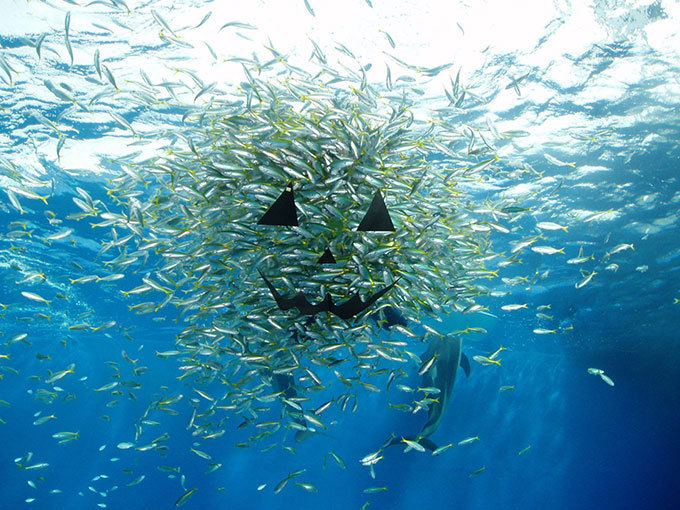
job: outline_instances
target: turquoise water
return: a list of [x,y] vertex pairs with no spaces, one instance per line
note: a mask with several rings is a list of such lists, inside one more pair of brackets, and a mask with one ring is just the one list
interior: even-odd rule
[[[2,27],[0,205],[0,431],[6,443],[0,456],[3,483],[2,508],[253,508],[585,508],[674,508],[678,499],[680,361],[676,348],[679,306],[678,160],[677,7],[672,3],[597,2],[585,9],[556,3],[504,37],[492,5],[483,20],[474,6],[460,6],[460,18],[441,25],[450,12],[444,5],[410,3],[395,7],[359,0],[342,9],[310,2],[311,14],[302,2],[258,3],[237,13],[211,3],[139,4],[12,3]],[[242,100],[246,89],[240,59],[271,58],[271,43],[295,65],[314,68],[323,50],[332,69],[364,68],[369,84],[388,96],[384,64],[390,66],[393,89],[417,98],[413,112],[441,109],[442,138],[456,155],[432,149],[425,160],[470,170],[472,177],[459,179],[460,202],[452,202],[491,243],[478,254],[489,273],[477,275],[478,294],[469,299],[433,285],[436,300],[454,302],[438,324],[430,314],[422,320],[442,332],[463,335],[463,352],[473,365],[469,377],[460,372],[441,424],[430,438],[438,446],[454,444],[440,455],[382,446],[391,435],[415,436],[425,421],[425,412],[400,412],[389,405],[411,405],[415,397],[395,385],[422,386],[416,361],[386,367],[404,366],[404,376],[386,388],[386,377],[362,376],[380,392],[355,383],[342,411],[347,386],[333,373],[302,407],[309,410],[330,399],[334,404],[318,416],[327,427],[299,442],[286,426],[259,440],[252,437],[285,417],[285,404],[277,400],[252,415],[210,405],[229,405],[233,386],[252,365],[233,361],[214,378],[212,369],[182,377],[194,356],[162,353],[184,348],[175,342],[192,319],[173,304],[142,314],[148,294],[123,296],[149,278],[168,284],[138,262],[113,268],[118,246],[101,250],[115,239],[101,212],[125,210],[107,190],[122,169],[146,168],[155,157],[179,158],[190,153],[178,133],[195,133],[191,115],[228,100]],[[397,340],[418,357],[428,349],[424,328],[410,320],[415,337],[371,329],[370,341]],[[256,277],[268,311],[276,320],[305,321],[293,312],[279,312]],[[157,181],[137,186],[139,201],[154,210]],[[229,308],[233,324],[247,324],[254,305]],[[472,356],[488,356],[502,346],[500,365],[476,363]],[[388,296],[408,314],[416,314],[418,301]],[[359,461],[377,450],[384,457],[375,464],[375,476]],[[400,227],[396,195],[387,185],[387,205]],[[456,107],[449,103],[458,77],[466,95]],[[87,196],[100,214],[79,218]],[[347,325],[373,324],[367,313],[347,321]],[[355,19],[354,33],[341,28],[341,15]],[[64,18],[68,11],[72,60],[66,46]],[[119,243],[127,254],[142,243],[136,239]],[[296,470],[304,470],[277,492],[276,485]],[[340,320],[323,311],[315,317],[331,325]],[[555,255],[533,251],[536,245],[560,249]],[[338,42],[358,56],[348,62]],[[615,386],[587,369],[602,369]],[[355,372],[345,365],[336,368],[346,378]],[[275,81],[265,69],[257,79]],[[232,288],[243,285],[236,270]],[[35,49],[44,32],[40,60]],[[537,227],[548,221],[565,228]],[[162,256],[150,250],[151,265]],[[474,166],[497,156],[490,166]],[[452,266],[462,256],[451,251]],[[118,240],[129,233],[117,227]],[[93,58],[99,48],[99,72]]]

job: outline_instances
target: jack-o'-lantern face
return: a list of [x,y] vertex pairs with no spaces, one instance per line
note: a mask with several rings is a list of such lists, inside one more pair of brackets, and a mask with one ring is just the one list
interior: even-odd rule
[[[331,313],[343,319],[349,319],[365,311],[392,288],[397,283],[396,281],[367,296],[362,301],[358,291],[349,292],[349,297],[345,301],[339,304],[335,302],[331,294],[327,292],[321,301],[313,304],[301,290],[292,297],[285,297],[279,293],[270,280],[259,271],[261,277],[267,286],[278,306],[282,310],[296,309],[303,315],[311,316],[323,311]],[[287,227],[295,227],[299,226],[297,209],[292,184],[289,184],[281,194],[258,221],[258,225],[267,225]],[[381,193],[378,189],[375,193],[368,209],[365,213],[356,230],[362,232],[394,232],[395,229]],[[336,264],[336,260],[331,250],[327,247],[324,252],[320,254],[315,263],[319,265]]]

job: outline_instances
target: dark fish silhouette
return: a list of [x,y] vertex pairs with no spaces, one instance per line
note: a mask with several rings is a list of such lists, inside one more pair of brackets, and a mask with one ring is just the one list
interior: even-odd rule
[[[417,442],[425,448],[431,451],[436,450],[437,446],[429,437],[435,432],[441,422],[448,403],[451,397],[459,365],[469,378],[470,364],[468,359],[462,352],[462,339],[458,336],[447,335],[433,338],[430,343],[428,348],[423,357],[425,361],[424,365],[434,358],[430,367],[423,375],[423,387],[434,387],[440,390],[437,400],[431,403],[428,409],[428,420],[417,436],[403,436],[403,438]],[[397,444],[403,444],[402,437],[397,437],[393,434],[381,447],[385,448]]]
[[423,358],[429,360],[433,356],[437,356],[431,367],[423,376],[423,387],[435,387],[439,389],[438,399],[429,406],[428,415],[428,420],[419,434],[422,437],[429,437],[438,428],[452,393],[459,365],[469,378],[470,366],[469,361],[462,351],[462,339],[458,336],[447,335],[433,338]]

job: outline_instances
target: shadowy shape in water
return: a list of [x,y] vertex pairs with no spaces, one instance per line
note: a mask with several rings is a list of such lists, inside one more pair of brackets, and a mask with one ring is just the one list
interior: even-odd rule
[[[282,392],[284,397],[289,400],[299,396],[295,387],[295,378],[288,374],[272,374],[272,385],[275,392]],[[307,429],[307,423],[302,412],[294,409],[286,409],[286,413],[291,417],[292,421],[303,427],[306,430],[296,430],[295,437],[296,442],[301,442],[314,433],[313,431]]]
[[[433,387],[439,389],[438,398],[429,405],[427,421],[417,436],[402,436],[406,439],[416,441],[428,450],[433,451],[437,448],[436,444],[429,438],[437,429],[441,422],[448,403],[451,397],[459,365],[469,378],[470,364],[468,359],[462,352],[462,339],[458,336],[447,335],[432,339],[427,350],[423,356],[424,361],[422,371],[430,361],[431,365],[423,374],[423,387]],[[382,449],[402,442],[402,438],[393,435],[383,444]]]

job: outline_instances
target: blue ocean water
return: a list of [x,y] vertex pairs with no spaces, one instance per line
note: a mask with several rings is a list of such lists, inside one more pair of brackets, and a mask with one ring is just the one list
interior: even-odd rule
[[[409,400],[398,392],[359,392],[354,411],[330,407],[322,417],[338,424],[299,443],[281,431],[274,448],[264,452],[262,443],[244,444],[253,433],[234,414],[223,420],[224,435],[206,440],[191,434],[192,398],[225,392],[218,382],[199,387],[179,378],[178,363],[157,354],[171,349],[184,324],[172,306],[151,314],[136,314],[119,290],[141,285],[143,274],[130,271],[117,281],[76,280],[85,275],[105,275],[103,244],[111,240],[105,228],[92,227],[98,217],[76,220],[78,187],[101,204],[111,204],[106,181],[121,167],[108,154],[139,139],[119,121],[96,110],[91,117],[45,90],[48,79],[82,102],[96,92],[69,85],[73,76],[97,78],[89,50],[101,46],[103,55],[121,45],[121,53],[105,61],[122,77],[137,73],[154,51],[166,57],[184,47],[145,41],[160,30],[148,5],[128,3],[135,19],[116,1],[95,11],[68,2],[27,10],[24,17],[47,25],[1,36],[4,70],[2,97],[2,200],[0,207],[0,411],[2,493],[0,508],[173,508],[194,487],[183,508],[367,508],[371,509],[450,508],[677,508],[680,497],[680,356],[678,352],[680,231],[677,222],[679,197],[678,49],[660,50],[652,38],[678,13],[671,3],[594,3],[594,19],[611,12],[611,31],[578,52],[539,64],[528,62],[561,27],[575,21],[564,7],[536,46],[522,53],[497,52],[466,77],[486,99],[460,111],[460,124],[492,117],[505,130],[526,131],[496,140],[503,163],[515,170],[485,179],[467,191],[470,201],[483,207],[504,191],[531,211],[508,222],[511,233],[491,232],[494,252],[511,256],[519,237],[542,234],[539,244],[561,248],[565,253],[540,254],[527,247],[519,251],[521,262],[505,268],[483,285],[510,294],[477,298],[487,312],[445,316],[443,331],[480,327],[486,332],[466,335],[462,351],[469,357],[489,354],[504,345],[500,366],[473,364],[469,378],[460,373],[442,423],[431,439],[438,445],[455,444],[438,457],[396,446],[385,449],[372,477],[360,460],[378,449],[391,434],[415,434],[425,416],[391,410],[388,405]],[[181,126],[182,109],[144,106],[121,94],[108,104],[129,123]],[[394,35],[403,32],[390,26],[389,8],[376,1],[351,7],[361,13],[378,11],[378,26]],[[17,173],[48,202],[17,194],[23,213],[8,198]],[[63,15],[71,9],[75,65],[63,47]],[[560,81],[548,71],[568,62],[576,82]],[[168,412],[155,408],[145,415],[149,402],[181,396]],[[323,19],[324,7],[315,5],[313,18],[299,1],[295,12],[315,22]],[[211,3],[194,2],[191,22],[196,26]],[[185,24],[172,9],[155,6],[174,27]],[[568,225],[568,230],[542,231],[535,225],[542,220]],[[273,488],[291,472],[305,469],[276,494]],[[42,60],[36,60],[35,40],[46,31]],[[581,249],[593,258],[581,264],[567,264]],[[614,97],[592,90],[593,86],[625,89]],[[137,27],[138,42],[111,20]],[[586,371],[592,366],[604,370],[615,386]],[[415,371],[401,382],[417,388],[420,380]],[[86,20],[110,27],[109,34],[85,25]],[[598,273],[584,286],[580,268]],[[528,305],[513,312],[499,308],[512,302]],[[422,355],[427,345],[412,339],[412,350]],[[135,440],[135,424],[145,417],[144,432]],[[51,132],[35,113],[60,125]],[[21,294],[28,291],[50,300],[49,305]],[[47,243],[45,238],[66,229],[73,232]],[[55,150],[60,134],[67,136],[58,159]],[[73,370],[50,383],[46,382],[74,363]],[[529,74],[514,90],[510,79]],[[515,286],[499,278],[524,277]],[[630,243],[635,247],[614,253],[616,246]],[[266,14],[266,1],[252,15]],[[469,437],[480,437],[469,444],[456,444]],[[314,493],[295,482],[313,484]],[[556,332],[536,334],[538,327]]]

